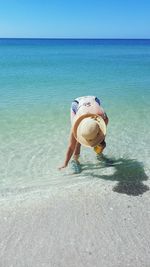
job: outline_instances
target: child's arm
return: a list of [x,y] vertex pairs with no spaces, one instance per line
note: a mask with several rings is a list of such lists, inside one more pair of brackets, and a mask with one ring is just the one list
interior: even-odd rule
[[59,170],[61,170],[63,168],[67,167],[68,163],[72,156],[76,146],[77,141],[76,140],[72,132],[71,131],[70,137],[69,144],[67,149],[66,156],[64,163],[60,168],[59,166]]
[[109,119],[106,113],[102,107],[100,106],[99,105],[99,110],[98,115],[100,115],[103,119],[105,121],[106,127],[109,121]]
[[108,124],[109,120],[109,119],[106,113],[103,113],[105,114],[101,117],[104,119],[106,126]]

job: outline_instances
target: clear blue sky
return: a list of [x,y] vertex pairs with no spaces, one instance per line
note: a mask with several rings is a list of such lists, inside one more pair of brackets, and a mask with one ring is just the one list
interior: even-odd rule
[[150,0],[0,0],[0,37],[26,37],[57,38],[132,38],[150,38]]

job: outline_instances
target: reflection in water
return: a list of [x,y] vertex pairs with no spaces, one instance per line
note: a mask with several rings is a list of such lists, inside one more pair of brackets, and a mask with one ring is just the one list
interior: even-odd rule
[[143,164],[133,159],[127,159],[121,158],[117,159],[113,158],[109,158],[103,155],[101,155],[97,157],[98,161],[98,164],[94,165],[90,164],[84,165],[84,170],[87,169],[98,169],[101,171],[102,167],[103,168],[113,167],[115,171],[114,172],[113,174],[107,175],[99,174],[97,175],[90,173],[91,176],[107,180],[118,181],[117,185],[114,186],[113,190],[114,192],[123,193],[130,195],[136,196],[142,194],[148,190],[149,190],[149,188],[146,184],[145,186],[142,181],[146,181],[148,178],[144,170]]

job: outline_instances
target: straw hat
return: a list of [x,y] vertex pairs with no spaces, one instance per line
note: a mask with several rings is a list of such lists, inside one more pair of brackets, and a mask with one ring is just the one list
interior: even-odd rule
[[101,116],[93,114],[85,114],[83,115],[78,117],[75,121],[73,125],[73,133],[77,141],[81,144],[85,146],[92,147],[96,146],[96,145],[101,143],[104,139],[106,134],[106,125],[104,121]]

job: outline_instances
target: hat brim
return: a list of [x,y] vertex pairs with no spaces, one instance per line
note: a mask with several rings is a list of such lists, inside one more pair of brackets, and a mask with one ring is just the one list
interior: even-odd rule
[[[102,142],[104,139],[106,135],[106,125],[102,117],[98,115],[90,113],[82,115],[75,119],[75,120],[73,124],[72,129],[75,139],[81,144],[85,146],[92,147],[93,147]],[[99,126],[101,133],[101,135],[97,137],[97,138],[90,142],[85,139],[85,138],[80,135],[80,137],[77,136],[77,130],[80,123],[83,119],[87,118],[90,117],[96,120],[96,121]]]

